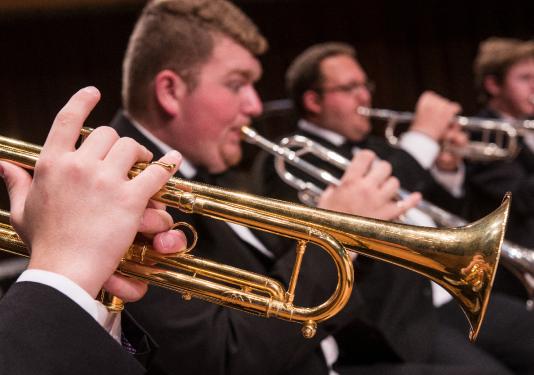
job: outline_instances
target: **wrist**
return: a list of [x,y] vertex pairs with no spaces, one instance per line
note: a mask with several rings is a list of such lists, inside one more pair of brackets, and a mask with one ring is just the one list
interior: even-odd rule
[[433,131],[433,128],[430,128],[413,124],[409,129],[409,131],[419,133],[425,136],[430,138],[434,141],[438,142],[441,138],[439,133]]
[[41,259],[38,257],[32,257],[28,266],[28,269],[41,270],[59,275],[68,279],[81,288],[93,298],[96,298],[105,281],[101,276],[105,272],[94,272],[94,268],[90,266],[85,262],[78,264],[76,262],[62,261],[55,260],[57,261],[52,262],[48,259]]

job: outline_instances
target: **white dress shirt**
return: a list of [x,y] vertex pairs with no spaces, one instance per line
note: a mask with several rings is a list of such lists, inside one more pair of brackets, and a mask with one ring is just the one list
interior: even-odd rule
[[[456,172],[447,172],[441,171],[434,166],[435,161],[439,153],[440,147],[436,141],[422,133],[413,131],[407,131],[400,136],[399,147],[411,155],[424,169],[429,170],[433,177],[448,191],[455,197],[459,197],[463,195],[463,184],[465,176],[465,167],[462,162]],[[341,146],[346,140],[344,136],[327,129],[322,128],[308,121],[301,119],[298,123],[298,127],[322,138],[337,146]]]

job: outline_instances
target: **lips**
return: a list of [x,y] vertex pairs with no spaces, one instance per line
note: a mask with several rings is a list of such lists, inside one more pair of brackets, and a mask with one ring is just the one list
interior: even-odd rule
[[238,127],[229,129],[227,137],[228,140],[235,143],[239,143],[241,140],[241,130],[240,132],[241,126]]

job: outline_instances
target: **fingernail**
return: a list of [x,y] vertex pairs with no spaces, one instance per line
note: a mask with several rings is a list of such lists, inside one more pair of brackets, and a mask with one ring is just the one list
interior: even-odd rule
[[163,249],[170,249],[174,247],[176,243],[176,242],[173,236],[163,234],[159,236],[160,243]]
[[99,90],[95,87],[93,86],[89,86],[84,88],[81,90],[90,94],[95,95],[99,94]]
[[170,156],[178,158],[181,158],[182,157],[181,153],[176,150],[173,150],[169,151],[166,155],[166,156]]

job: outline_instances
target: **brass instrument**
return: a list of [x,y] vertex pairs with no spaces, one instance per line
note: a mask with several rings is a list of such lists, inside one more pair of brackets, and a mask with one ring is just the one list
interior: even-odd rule
[[[120,273],[183,293],[188,297],[193,296],[265,316],[300,322],[306,337],[313,337],[317,323],[329,318],[342,309],[349,297],[353,282],[352,264],[343,246],[358,253],[397,265],[419,273],[441,285],[457,299],[471,324],[470,340],[476,339],[484,317],[497,266],[511,198],[506,196],[502,206],[483,219],[462,228],[440,229],[415,227],[332,212],[234,191],[172,177],[154,198],[159,201],[188,213],[196,213],[222,220],[236,223],[297,239],[297,258],[287,292],[275,281],[256,274],[186,255],[164,256],[153,252],[146,246],[132,246],[118,269]],[[336,289],[327,301],[316,307],[299,307],[292,304],[301,261],[308,241],[316,243],[331,255],[337,267],[338,281]],[[34,168],[40,148],[34,145],[0,136],[0,158],[27,168]],[[3,248],[15,238],[12,232],[0,233]],[[133,179],[147,165],[138,164],[129,173]],[[228,283],[237,286],[229,288]]]
[[[534,130],[534,120],[515,121],[515,122],[510,121],[461,116],[456,116],[454,120],[465,130],[471,132],[477,132],[481,134],[481,139],[478,141],[471,140],[466,149],[452,149],[452,151],[471,160],[486,161],[500,160],[514,158],[519,150],[517,138],[526,132]],[[398,138],[395,134],[396,127],[398,123],[410,123],[414,118],[414,114],[410,112],[402,112],[383,109],[375,109],[364,107],[358,107],[357,113],[363,116],[387,121],[385,132],[385,136],[389,143],[394,146],[398,144]]]
[[[346,169],[351,162],[341,155],[303,136],[299,135],[282,139],[279,144],[275,144],[261,136],[254,129],[244,128],[243,132],[247,141],[258,145],[263,149],[275,156],[275,169],[282,180],[297,190],[299,198],[305,204],[314,206],[324,190],[315,184],[297,177],[286,169],[286,162],[326,185],[339,185],[340,180],[328,172],[315,166],[300,157],[310,154],[342,170]],[[526,290],[528,298],[527,303],[527,309],[531,311],[534,307],[534,250],[523,247],[504,239],[501,249],[501,256],[504,264],[520,281]],[[460,227],[469,224],[466,220],[443,209],[423,199],[415,209],[432,218],[439,227]],[[401,188],[398,192],[398,199],[403,199],[411,193]],[[402,221],[407,223],[404,216]],[[409,224],[418,225],[411,222]]]

